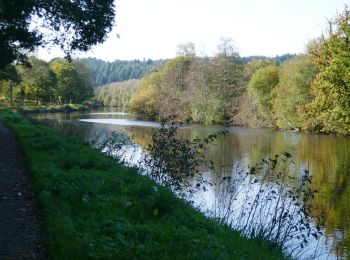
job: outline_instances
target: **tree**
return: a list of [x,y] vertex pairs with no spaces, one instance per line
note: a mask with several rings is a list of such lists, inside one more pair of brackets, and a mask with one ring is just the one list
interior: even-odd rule
[[159,107],[159,113],[164,117],[166,117],[174,114],[181,115],[185,105],[183,94],[187,87],[186,76],[193,58],[189,56],[180,56],[175,58],[168,62],[160,72],[161,76],[161,83],[160,98],[162,101]]
[[177,56],[185,56],[196,57],[196,48],[194,43],[192,42],[186,42],[188,43],[181,44],[177,46]]
[[140,85],[135,94],[131,99],[128,105],[130,111],[137,113],[137,114],[145,116],[149,118],[155,118],[159,113],[159,108],[160,100],[159,93],[161,86],[161,77],[159,72],[154,72],[145,76],[140,83]]
[[[167,62],[159,72],[150,73],[155,80],[157,74],[157,81],[151,80],[149,76],[142,80],[141,85],[139,89],[131,100],[129,107],[135,112],[143,114],[142,106],[149,108],[151,103],[154,110],[150,110],[158,116],[165,117],[172,115],[176,115],[178,120],[185,120],[191,118],[197,122],[214,123],[227,123],[231,118],[237,109],[238,100],[244,88],[244,76],[243,65],[239,56],[234,47],[231,40],[224,39],[218,51],[217,57],[209,58],[195,57],[193,52],[188,50],[193,49],[193,44],[181,46],[181,55]],[[146,94],[146,90],[149,90],[150,95]]]
[[37,46],[57,45],[64,50],[68,58],[73,51],[87,51],[91,46],[104,41],[107,35],[111,30],[114,23],[115,15],[115,11],[114,0],[101,0],[97,1],[85,0],[62,0],[58,1],[40,0],[12,0],[12,1],[0,0],[0,70],[5,68],[6,65],[16,60],[22,63],[26,61],[26,53],[33,51]]
[[105,106],[111,106],[125,109],[128,105],[131,98],[135,93],[139,85],[140,80],[131,80],[120,82],[111,83],[109,84],[95,89],[95,96],[99,102],[101,102]]
[[237,112],[240,98],[244,90],[244,69],[243,64],[231,38],[222,38],[217,47],[217,55],[208,61],[208,65],[203,67],[207,85],[210,90],[210,94],[208,97],[208,101],[210,100],[209,107],[213,107],[212,111],[216,111],[218,121],[228,121]]
[[316,75],[317,71],[310,58],[308,55],[298,55],[283,64],[280,70],[280,77],[279,84],[276,86],[274,91],[275,97],[273,101],[273,112],[276,125],[281,128],[301,128],[303,123],[300,113],[300,109],[305,105],[311,101],[311,95],[310,93],[311,85]]
[[252,97],[260,112],[263,117],[268,123],[272,124],[273,122],[272,108],[273,104],[273,92],[274,88],[278,85],[279,81],[279,69],[276,65],[272,65],[258,70],[254,73],[249,83],[248,88],[248,94]]
[[56,59],[50,62],[50,67],[55,74],[57,79],[57,94],[56,96],[59,103],[80,103],[86,100],[91,97],[93,92],[92,88],[91,79],[88,79],[89,75],[86,70],[81,63],[74,62],[70,63],[65,60],[60,59]]
[[13,97],[14,87],[20,82],[20,78],[17,72],[15,67],[10,64],[6,66],[4,70],[0,71],[0,93],[4,94],[6,98],[7,97],[11,104],[12,102],[13,104]]
[[348,7],[345,7],[344,11],[333,19],[329,21],[329,29],[328,34],[320,39],[309,47],[309,52],[312,57],[317,67],[320,71],[312,85],[312,93],[313,99],[311,103],[305,106],[304,113],[304,117],[307,123],[304,127],[327,132],[338,132],[346,134],[350,134],[350,43],[350,11]]
[[53,101],[55,91],[54,87],[56,83],[56,79],[54,74],[51,70],[46,62],[38,59],[34,57],[29,57],[28,61],[31,67],[23,66],[20,65],[16,67],[21,78],[21,87],[25,95],[27,99],[35,100],[37,104],[41,101],[50,102],[48,101]]
[[78,75],[80,82],[81,83],[74,87],[78,88],[79,96],[76,100],[80,103],[81,102],[86,100],[92,97],[93,95],[93,82],[90,71],[89,71],[83,63],[78,60],[72,60],[72,65],[76,71]]

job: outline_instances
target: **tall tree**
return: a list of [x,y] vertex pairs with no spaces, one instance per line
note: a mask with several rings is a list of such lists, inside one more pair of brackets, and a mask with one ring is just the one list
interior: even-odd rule
[[114,23],[115,15],[115,11],[114,0],[101,0],[97,1],[85,0],[14,0],[10,1],[4,0],[0,0],[0,70],[15,60],[22,62],[26,62],[26,54],[39,46],[45,46],[49,44],[56,45],[63,49],[68,57],[74,51],[87,51],[91,46],[104,41],[107,35],[111,30]]
[[185,56],[196,57],[196,48],[194,43],[192,42],[186,42],[188,43],[181,44],[177,46],[177,52],[176,50],[177,56]]
[[73,60],[72,65],[76,71],[78,75],[80,83],[75,87],[78,88],[79,97],[75,99],[79,102],[79,103],[88,99],[92,97],[93,95],[93,81],[91,75],[91,73],[86,67],[83,63],[78,60]]
[[34,57],[29,57],[29,61],[30,67],[18,65],[17,68],[18,72],[21,77],[21,87],[26,97],[28,99],[35,100],[38,104],[40,100],[41,101],[53,101],[55,89],[54,89],[56,81],[54,73],[51,70],[46,62],[38,59]]
[[310,58],[308,55],[298,55],[282,64],[280,71],[280,77],[279,84],[276,86],[274,91],[275,97],[273,101],[273,112],[276,125],[281,128],[301,128],[303,123],[300,111],[303,106],[311,101],[311,92],[310,94],[311,85],[316,75],[317,71]]
[[13,103],[13,99],[14,89],[19,82],[20,82],[20,78],[15,67],[10,64],[6,66],[4,70],[0,71],[0,95],[1,93],[11,102],[9,103]]
[[83,64],[77,61],[70,63],[66,60],[60,59],[56,59],[50,62],[50,67],[55,74],[57,79],[57,99],[59,103],[80,103],[93,96],[93,90],[90,75],[86,68],[85,68]]
[[348,7],[345,7],[344,11],[338,15],[333,19],[329,21],[329,29],[328,34],[320,39],[309,48],[309,52],[314,59],[316,65],[320,71],[312,85],[312,89],[313,101],[305,107],[305,117],[307,122],[306,127],[316,129],[323,131],[331,131],[349,134],[350,132],[350,40],[350,11]]
[[155,118],[159,114],[159,110],[160,100],[159,94],[161,87],[161,76],[159,72],[154,72],[145,76],[140,83],[140,85],[135,94],[131,99],[128,106],[131,111],[146,117],[151,118]]
[[249,83],[248,88],[248,94],[252,97],[260,112],[266,122],[273,124],[273,112],[272,114],[274,88],[278,85],[279,81],[279,67],[272,65],[258,70],[254,73]]
[[244,90],[243,72],[244,72],[243,64],[231,38],[222,38],[217,47],[217,54],[214,58],[210,60],[210,64],[206,68],[207,81],[213,95],[217,97],[221,101],[219,113],[223,119],[220,120],[228,120],[237,112],[240,97]]

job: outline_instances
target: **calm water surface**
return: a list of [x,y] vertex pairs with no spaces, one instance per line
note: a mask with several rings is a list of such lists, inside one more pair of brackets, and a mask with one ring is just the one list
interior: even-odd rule
[[[249,165],[254,165],[263,158],[272,157],[277,154],[288,151],[292,156],[295,163],[293,169],[296,173],[308,168],[313,177],[313,188],[318,190],[313,203],[315,207],[328,213],[325,228],[325,236],[322,242],[322,249],[325,253],[331,248],[331,254],[324,254],[321,259],[350,259],[350,138],[346,137],[327,135],[319,135],[286,131],[280,131],[231,127],[228,134],[219,138],[209,151],[208,158],[214,162],[216,166],[226,166],[223,168],[238,167],[245,168]],[[59,129],[64,132],[79,137],[94,145],[110,137],[113,131],[118,131],[130,136],[141,148],[146,146],[154,129],[160,125],[158,123],[138,120],[123,112],[106,109],[96,111],[67,113],[56,113],[31,115],[34,119]],[[187,138],[204,137],[223,128],[219,126],[192,125],[182,130],[183,137]],[[210,191],[202,195],[203,201],[209,205],[214,201],[213,195]],[[215,181],[218,176],[207,172],[207,177]]]

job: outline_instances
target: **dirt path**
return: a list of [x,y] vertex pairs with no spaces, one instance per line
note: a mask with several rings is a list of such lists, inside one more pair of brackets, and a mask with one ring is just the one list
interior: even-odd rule
[[46,259],[45,252],[43,245],[43,239],[41,235],[41,229],[40,222],[38,218],[37,206],[33,196],[31,178],[27,171],[27,167],[23,153],[20,146],[13,133],[10,131],[0,122],[0,260],[7,259]]

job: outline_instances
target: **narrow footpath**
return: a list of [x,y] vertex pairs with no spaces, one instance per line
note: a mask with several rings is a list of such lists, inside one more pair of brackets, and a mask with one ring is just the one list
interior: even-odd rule
[[41,234],[41,225],[38,216],[38,212],[36,202],[34,197],[31,178],[28,172],[26,162],[21,147],[14,134],[0,122],[0,260],[12,259],[47,259],[46,255],[43,238]]

